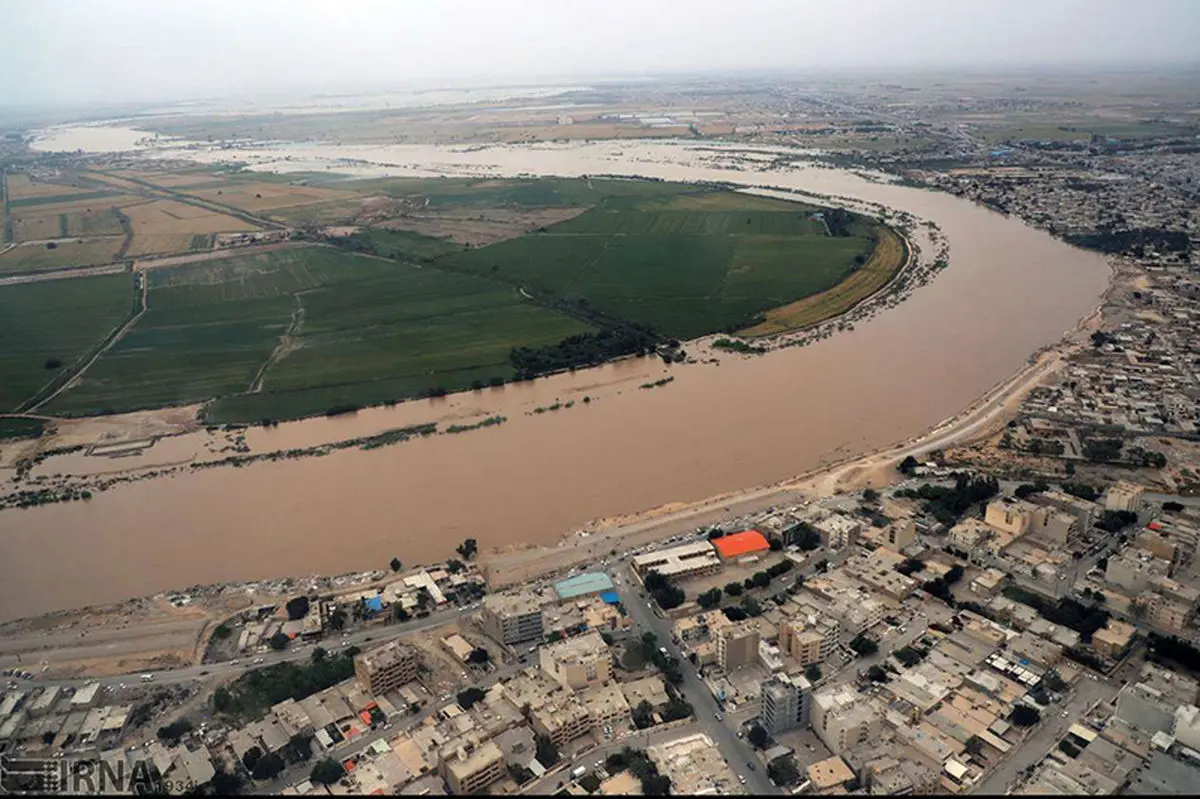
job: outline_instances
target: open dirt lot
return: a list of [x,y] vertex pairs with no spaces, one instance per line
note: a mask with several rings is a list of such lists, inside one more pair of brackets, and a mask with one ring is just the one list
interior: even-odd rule
[[411,231],[437,238],[446,238],[471,246],[482,246],[517,237],[543,227],[568,220],[584,212],[587,208],[550,208],[530,210],[519,210],[500,208],[488,208],[457,212],[429,213],[408,213],[379,224],[386,229]]
[[251,212],[267,211],[322,202],[357,199],[358,195],[352,192],[323,188],[263,182],[259,183],[229,183],[210,185],[187,190],[188,194]]

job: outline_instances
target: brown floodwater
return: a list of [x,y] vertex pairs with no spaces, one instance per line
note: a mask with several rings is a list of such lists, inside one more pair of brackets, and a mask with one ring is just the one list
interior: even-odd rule
[[[446,557],[463,538],[474,537],[482,548],[550,542],[591,520],[770,482],[914,435],[957,413],[1094,309],[1110,275],[1102,257],[1072,248],[1028,226],[949,195],[869,181],[843,171],[809,168],[783,172],[735,172],[704,162],[708,155],[680,144],[608,144],[495,148],[466,152],[417,147],[288,148],[237,153],[271,168],[312,168],[342,156],[389,165],[355,167],[361,174],[423,174],[441,169],[497,174],[637,174],[687,180],[718,180],[799,188],[878,202],[937,223],[951,244],[951,266],[901,304],[824,341],[751,358],[722,356],[720,364],[672,365],[639,359],[523,384],[361,412],[355,417],[315,419],[247,433],[247,443],[257,452],[350,438],[418,422],[506,415],[508,423],[459,435],[441,435],[369,451],[344,450],[325,457],[262,463],[125,484],[87,501],[0,512],[0,619],[22,616],[210,582],[379,568],[395,555],[409,564]],[[171,443],[170,455],[204,451],[201,434]],[[576,399],[574,408],[536,415],[528,412],[557,400]],[[639,390],[639,384],[669,373],[676,379],[662,388]],[[169,461],[152,450],[140,458]]]

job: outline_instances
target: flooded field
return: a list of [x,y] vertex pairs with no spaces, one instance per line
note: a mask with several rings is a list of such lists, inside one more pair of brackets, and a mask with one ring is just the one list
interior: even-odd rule
[[[848,172],[811,167],[771,171],[692,144],[604,144],[451,150],[420,146],[363,147],[294,146],[238,150],[236,156],[257,168],[350,170],[358,174],[623,174],[795,188],[875,202],[936,222],[950,244],[950,268],[896,307],[822,342],[756,357],[720,356],[721,363],[667,366],[656,360],[640,359],[523,384],[245,432],[250,452],[309,446],[414,424],[505,415],[507,423],[458,435],[431,436],[369,451],[347,449],[327,456],[222,468],[122,485],[90,501],[0,512],[0,617],[9,618],[207,582],[381,567],[393,556],[412,563],[446,557],[463,538],[476,537],[481,548],[547,543],[591,520],[770,482],[920,433],[964,408],[1094,309],[1110,275],[1103,258],[1068,246],[1033,228],[947,195],[866,180]],[[74,455],[45,462],[41,472],[123,469],[213,455],[204,431],[161,441],[145,452],[116,459]],[[230,157],[228,152],[197,150],[186,155],[211,162]],[[532,409],[574,399],[573,408],[538,414]],[[637,386],[670,374],[671,384],[645,391]]]

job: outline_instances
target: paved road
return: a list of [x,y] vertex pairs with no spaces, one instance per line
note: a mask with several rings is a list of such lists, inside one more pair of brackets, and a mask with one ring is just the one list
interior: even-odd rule
[[[433,613],[429,617],[402,623],[361,629],[350,633],[346,638],[332,637],[310,644],[292,647],[282,652],[271,651],[258,655],[248,655],[235,661],[205,664],[152,672],[154,684],[172,684],[192,681],[207,677],[235,677],[248,670],[280,662],[307,659],[318,645],[333,653],[344,646],[353,645],[364,648],[368,645],[377,645],[404,635],[449,623],[472,612],[461,607]],[[42,685],[79,686],[94,682],[107,686],[139,682],[140,672],[109,677],[19,681],[30,686]],[[258,665],[253,662],[259,656],[264,662]]]
[[[683,676],[681,691],[694,708],[698,727],[711,738],[725,757],[734,773],[746,777],[745,789],[750,793],[757,795],[779,793],[765,774],[765,770],[757,766],[757,758],[749,744],[736,736],[730,727],[716,720],[715,716],[720,710],[708,687],[697,676],[695,669],[672,642],[670,622],[656,615],[650,608],[646,600],[640,598],[634,588],[637,584],[625,562],[618,567],[613,569],[622,578],[617,590],[635,625],[635,633],[639,635],[644,631],[653,632],[671,655],[680,659]],[[752,771],[746,766],[747,762],[755,762],[757,767]]]
[[[1085,672],[1074,688],[1064,707],[1052,705],[1038,729],[1019,746],[980,783],[971,792],[986,795],[1001,795],[1007,792],[1021,771],[1040,760],[1062,737],[1071,723],[1083,717],[1087,709],[1099,699],[1108,699],[1117,692],[1118,686],[1106,680],[1094,680]],[[1068,713],[1065,719],[1061,715],[1064,710]]]

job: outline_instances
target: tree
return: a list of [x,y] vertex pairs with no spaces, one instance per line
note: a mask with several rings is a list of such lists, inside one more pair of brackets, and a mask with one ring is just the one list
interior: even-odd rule
[[761,725],[755,724],[750,729],[747,735],[749,741],[756,749],[764,749],[769,741],[769,735]]
[[1183,511],[1184,507],[1182,503],[1175,501],[1164,501],[1162,505],[1163,510],[1167,512],[1177,513]]
[[410,620],[411,615],[405,608],[398,604],[396,604],[394,608],[394,616],[398,621],[403,622]]
[[876,502],[879,498],[879,492],[871,488],[863,489],[862,498],[865,502],[872,503]]
[[451,559],[446,562],[447,570],[452,574],[456,574],[462,571],[466,568],[462,562],[456,559]]
[[240,794],[243,783],[242,779],[237,773],[222,771],[218,771],[214,775],[210,783],[215,796],[230,796]]
[[309,613],[310,603],[308,597],[300,596],[289,600],[286,604],[286,608],[289,620],[295,621],[303,618]]
[[262,750],[257,746],[252,746],[244,755],[242,760],[244,765],[248,771],[252,771],[257,762],[263,755]]
[[228,689],[224,687],[220,687],[214,692],[213,699],[213,703],[214,711],[218,713],[225,713],[230,712],[234,704],[233,698]]
[[697,601],[700,607],[707,610],[719,604],[722,596],[722,591],[718,588],[713,588],[702,593],[697,597]]
[[866,636],[865,633],[859,633],[849,644],[850,648],[856,652],[861,657],[866,657],[878,652],[878,645],[874,640]]
[[920,464],[913,455],[908,455],[900,462],[897,468],[902,473],[906,475],[912,475]]
[[390,567],[393,572],[399,572],[402,567],[402,563],[399,558],[393,557],[390,562]]
[[725,593],[732,597],[736,597],[742,594],[744,590],[743,584],[736,582],[730,582],[724,588]]
[[593,773],[587,773],[579,780],[579,784],[582,788],[590,793],[594,793],[599,789],[601,782],[599,778]]
[[231,629],[225,624],[220,624],[213,630],[213,637],[219,639],[226,639],[230,637],[232,633]]
[[982,740],[978,736],[972,735],[964,742],[965,749],[971,754],[977,756],[981,754],[984,745]]
[[464,710],[468,710],[476,703],[486,697],[486,692],[479,688],[473,686],[460,691],[456,696],[457,702]]
[[278,776],[285,768],[285,763],[279,755],[274,753],[269,753],[262,756],[257,762],[252,771],[253,778],[258,781],[265,781],[272,780]]
[[269,640],[269,644],[272,649],[276,651],[281,651],[287,648],[290,641],[289,636],[282,632],[276,632]]
[[346,619],[346,613],[340,609],[335,609],[330,616],[330,625],[334,630],[339,631],[344,630]]
[[647,700],[642,700],[632,712],[631,715],[633,722],[638,729],[644,729],[653,725],[653,708]]
[[324,660],[328,653],[323,647],[318,646],[314,648],[311,658],[314,663]]
[[774,759],[767,767],[767,776],[776,786],[783,787],[791,784],[799,779],[799,772],[791,756],[785,756]]
[[157,730],[157,737],[170,745],[174,746],[182,736],[194,729],[192,725],[187,719],[180,719]]
[[878,665],[872,665],[867,672],[868,679],[874,682],[880,683],[887,682],[889,679],[887,671]]
[[796,540],[796,545],[803,551],[813,551],[821,546],[821,538],[819,532],[806,524],[804,529],[802,530]]
[[535,757],[545,768],[549,768],[559,761],[560,756],[556,747],[548,736],[538,734],[536,738],[536,750]]
[[311,768],[310,778],[313,783],[319,783],[328,786],[337,782],[342,778],[345,773],[344,769],[340,763],[335,760],[328,758],[324,758]]
[[489,662],[490,656],[486,648],[479,647],[472,650],[467,657],[467,663],[481,665]]
[[761,615],[763,611],[761,604],[751,596],[746,596],[743,599],[741,604],[747,615],[753,617]]
[[1036,709],[1023,704],[1019,704],[1012,710],[1011,720],[1014,725],[1020,727],[1030,727],[1036,725],[1040,720],[1040,714]]
[[781,551],[783,548],[783,543],[781,539],[777,538],[772,538],[769,542],[769,547],[771,551]]
[[763,588],[770,584],[771,576],[764,571],[758,571],[752,575],[751,580],[754,587]]
[[811,664],[805,668],[805,676],[809,681],[811,683],[817,683],[822,677],[822,672],[818,664]]
[[456,549],[457,553],[465,560],[469,561],[473,558],[477,551],[477,541],[473,538],[466,538]]
[[947,585],[952,585],[958,582],[962,578],[964,571],[962,565],[956,564],[951,566],[942,579],[944,580]]

